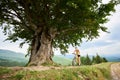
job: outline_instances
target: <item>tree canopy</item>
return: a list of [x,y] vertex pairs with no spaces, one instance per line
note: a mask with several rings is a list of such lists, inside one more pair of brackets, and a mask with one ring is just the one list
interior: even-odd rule
[[80,45],[80,42],[81,44],[83,38],[87,38],[85,39],[90,40],[99,36],[99,31],[101,30],[105,32],[107,31],[107,28],[102,25],[108,21],[107,16],[108,16],[112,15],[110,13],[115,11],[114,7],[118,2],[117,0],[113,0],[109,1],[110,2],[106,4],[102,3],[102,0],[0,0],[0,26],[4,31],[4,33],[8,35],[7,41],[8,40],[10,40],[14,42],[20,39],[23,39],[24,41],[25,42],[21,43],[21,47],[26,42],[31,44],[34,37],[36,37],[37,34],[41,34],[42,32],[46,32],[52,39],[52,47],[56,48],[60,48],[61,52],[64,53],[66,52],[69,45],[76,46]]

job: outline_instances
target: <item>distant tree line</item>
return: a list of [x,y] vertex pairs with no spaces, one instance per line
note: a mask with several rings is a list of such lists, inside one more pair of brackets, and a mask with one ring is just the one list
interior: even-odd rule
[[101,56],[97,54],[97,55],[92,57],[91,59],[88,55],[88,53],[85,57],[81,57],[81,61],[82,65],[87,65],[98,64],[104,62],[108,62],[108,61],[105,57],[101,57]]
[[5,59],[1,59],[0,57],[0,66],[12,67],[13,66],[25,66],[27,64],[24,62],[20,62],[9,60]]

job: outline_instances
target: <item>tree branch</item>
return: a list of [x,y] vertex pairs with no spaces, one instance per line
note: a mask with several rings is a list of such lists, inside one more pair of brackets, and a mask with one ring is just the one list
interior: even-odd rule
[[[25,16],[26,14],[26,19],[29,23],[30,24],[30,28],[35,31],[37,28],[37,26],[32,22],[32,18],[30,17],[31,15],[30,16],[31,11],[30,13],[28,6],[29,7],[28,1],[25,2],[22,0],[17,2],[21,3],[20,4],[20,6],[21,4],[24,9],[25,14],[26,12]],[[23,18],[19,16],[20,18],[21,19]],[[17,14],[19,15],[19,13]]]
[[[16,14],[17,14],[16,17],[21,20],[21,21],[25,26],[28,30],[33,31],[35,30],[33,29],[26,24],[25,22],[27,22],[20,16],[20,12],[19,14],[15,9],[13,9]],[[33,25],[32,24],[32,26],[33,26]]]

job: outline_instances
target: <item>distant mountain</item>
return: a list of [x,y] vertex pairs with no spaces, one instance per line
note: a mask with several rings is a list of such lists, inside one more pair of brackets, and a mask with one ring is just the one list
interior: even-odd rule
[[13,51],[0,49],[0,66],[25,66],[28,61],[28,57],[26,58],[25,59],[25,54],[19,53]]
[[55,55],[53,58],[53,61],[59,64],[64,65],[72,65],[72,59],[68,58],[64,57],[66,56],[59,55]]
[[[21,53],[18,53],[13,51],[0,49],[0,66],[23,66],[28,62],[29,58],[27,57],[26,59],[25,54]],[[59,64],[64,65],[71,65],[71,61],[73,60],[67,58],[63,56],[56,55],[53,57],[53,61]]]
[[108,61],[113,62],[120,62],[120,53],[115,53],[113,54],[107,54],[101,55],[101,56],[106,58]]
[[24,62],[28,61],[28,58],[29,57],[25,58],[25,54],[21,53],[18,53],[13,51],[0,49],[0,59],[5,59],[19,62]]

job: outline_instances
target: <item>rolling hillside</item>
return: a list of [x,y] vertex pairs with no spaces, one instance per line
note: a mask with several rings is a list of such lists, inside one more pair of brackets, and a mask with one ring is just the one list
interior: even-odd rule
[[23,67],[0,67],[0,80],[111,80],[110,69],[110,65],[113,63],[102,63],[100,64],[88,66],[61,66],[57,67],[53,66],[45,66]]
[[67,58],[64,56],[59,55],[55,55],[53,58],[53,61],[59,64],[64,65],[71,65],[72,61],[72,59]]
[[25,58],[25,54],[21,53],[19,53],[12,51],[8,50],[4,50],[0,49],[0,59],[5,59],[13,61],[22,62],[26,62],[28,59],[28,57]]
[[[0,66],[25,66],[29,59],[29,57],[25,57],[25,54],[21,53],[18,53],[13,51],[0,49]],[[53,57],[53,61],[59,64],[64,65],[71,65],[71,59],[67,58],[63,56],[56,55]]]
[[26,58],[25,59],[25,55],[21,53],[13,52],[14,51],[0,49],[0,66],[25,66],[28,61],[28,57]]

